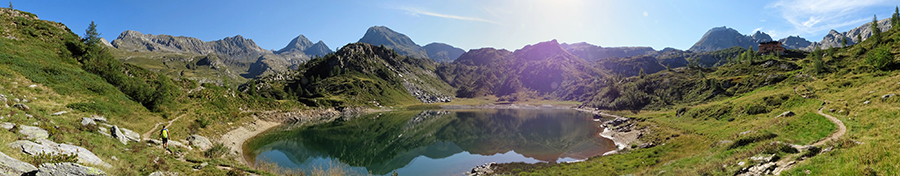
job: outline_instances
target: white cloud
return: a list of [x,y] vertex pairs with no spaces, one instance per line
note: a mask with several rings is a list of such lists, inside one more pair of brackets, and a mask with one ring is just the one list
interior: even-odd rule
[[410,14],[415,16],[422,15],[437,17],[451,19],[464,20],[471,21],[488,22],[486,23],[500,24],[498,23],[493,21],[480,18],[472,17],[468,17],[460,16],[445,14],[438,13],[426,11],[414,8],[405,8],[402,10],[405,10],[410,13]]
[[781,13],[782,17],[793,26],[793,29],[783,33],[804,34],[812,34],[850,25],[861,25],[867,20],[871,20],[871,17],[863,17],[857,16],[858,13],[865,12],[866,8],[883,5],[891,5],[890,0],[779,0],[767,6],[768,9],[774,9]]
[[644,11],[643,14],[643,16],[647,17],[649,15],[648,12]]
[[754,33],[763,29],[763,27],[761,27],[754,29],[753,32],[750,33]]

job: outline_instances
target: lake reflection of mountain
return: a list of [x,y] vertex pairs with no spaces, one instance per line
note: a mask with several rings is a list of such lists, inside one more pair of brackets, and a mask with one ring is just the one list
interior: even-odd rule
[[[387,174],[408,165],[417,158],[422,157],[439,160],[462,153],[480,159],[467,164],[474,166],[487,162],[482,155],[495,156],[512,151],[526,157],[549,162],[556,162],[563,158],[579,160],[598,155],[613,149],[614,145],[610,140],[599,137],[600,130],[588,114],[570,110],[471,110],[469,111],[455,111],[389,112],[369,115],[352,120],[291,129],[286,131],[271,132],[253,139],[248,144],[251,158],[265,151],[277,150],[285,154],[293,165],[298,165],[316,158],[333,158],[348,165],[356,167],[364,167],[372,174]],[[436,171],[445,166],[434,166]]]

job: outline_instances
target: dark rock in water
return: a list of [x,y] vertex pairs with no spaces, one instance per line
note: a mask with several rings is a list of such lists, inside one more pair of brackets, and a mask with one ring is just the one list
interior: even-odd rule
[[467,171],[465,175],[470,176],[475,176],[490,175],[494,173],[492,166],[493,166],[497,163],[492,162],[491,163],[487,163],[480,166],[478,166],[472,169],[472,170],[468,172]]
[[593,117],[594,120],[598,120],[602,118],[603,117],[599,114],[594,114]]

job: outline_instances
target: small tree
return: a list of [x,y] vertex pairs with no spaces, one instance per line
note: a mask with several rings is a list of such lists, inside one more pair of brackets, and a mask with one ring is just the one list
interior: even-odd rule
[[895,12],[892,16],[891,19],[892,29],[897,28],[899,25],[900,27],[900,6],[896,6],[898,7],[895,7]]
[[643,68],[640,68],[639,72],[639,76],[640,78],[644,78],[646,75],[646,74]]
[[857,34],[856,39],[857,37],[857,43],[856,41],[857,44],[862,42],[861,33],[862,32],[858,33]]
[[9,9],[13,9],[13,6],[10,0],[9,2]]
[[879,42],[879,36],[881,32],[881,31],[878,27],[877,15],[873,15],[873,20],[871,26],[871,30],[873,31],[872,36],[869,37],[875,39],[876,46]]
[[85,30],[85,35],[83,39],[83,42],[89,46],[93,46],[97,44],[99,41],[99,37],[100,33],[98,32],[96,28],[97,26],[94,21],[91,21],[91,23],[88,28],[88,29]]
[[847,43],[847,39],[846,36],[844,36],[841,41],[842,46],[843,47],[841,48],[846,47]]

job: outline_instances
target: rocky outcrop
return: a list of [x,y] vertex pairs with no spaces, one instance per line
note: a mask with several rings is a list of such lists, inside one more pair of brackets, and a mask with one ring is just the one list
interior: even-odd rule
[[104,46],[111,47],[115,48],[114,47],[109,41],[104,38],[101,37],[100,39],[100,43]]
[[257,61],[251,64],[247,74],[242,75],[243,77],[252,78],[263,76],[266,76],[282,72],[289,71],[288,66],[290,66],[290,62],[289,64],[284,57],[278,55],[270,54],[265,54],[267,55],[260,56]]
[[39,169],[34,166],[28,163],[20,161],[16,159],[10,157],[4,153],[0,152],[0,175],[22,175],[26,173]]
[[716,27],[711,29],[701,37],[701,39],[692,46],[689,51],[695,52],[714,51],[729,48],[735,46],[743,47],[744,48],[753,47],[757,51],[759,42],[764,42],[773,41],[770,36],[762,32],[758,31],[751,36],[743,35],[736,30],[724,26],[722,27]]
[[[860,35],[861,39],[865,40],[872,36],[871,21],[860,26],[850,30],[846,32],[838,32],[832,29],[820,42],[816,42],[805,48],[802,50],[811,51],[818,47],[822,49],[841,47],[842,41],[846,36],[847,42],[847,46],[862,42],[857,39],[857,35]],[[878,26],[881,31],[888,31],[891,27],[890,22],[890,18],[886,18],[878,21]]]
[[96,165],[111,168],[112,166],[104,161],[87,149],[82,147],[66,144],[59,144],[46,139],[39,139],[37,143],[29,141],[23,140],[16,141],[8,144],[8,146],[21,150],[23,153],[31,155],[37,155],[43,153],[54,155],[65,154],[69,155],[76,154],[77,156],[78,162],[88,164]]
[[35,174],[37,176],[57,176],[66,175],[89,176],[103,176],[108,175],[103,171],[95,168],[89,167],[74,163],[67,163],[43,163]]
[[190,135],[186,140],[188,141],[189,145],[196,147],[202,151],[208,150],[208,149],[212,148],[213,145],[208,138],[198,135]]

